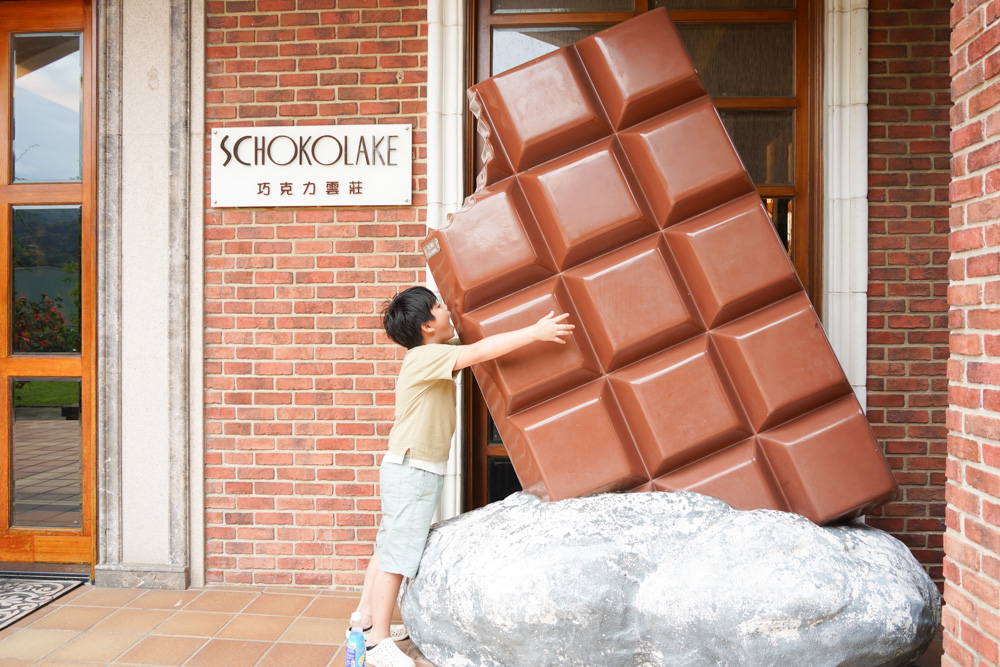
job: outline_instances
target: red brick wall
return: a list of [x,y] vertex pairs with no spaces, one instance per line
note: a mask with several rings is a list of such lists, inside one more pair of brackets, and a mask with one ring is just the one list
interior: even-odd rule
[[1000,172],[997,168],[1000,161],[1000,82],[997,78],[1000,73],[1000,4],[957,0],[952,11],[952,90],[955,103],[952,113],[951,255],[949,296],[951,332],[949,370],[950,386],[947,531],[945,537],[945,665],[996,665],[1000,659],[997,642],[1000,638],[1000,420],[1000,278]]
[[206,209],[205,256],[207,576],[209,582],[338,586],[360,586],[375,533],[377,464],[391,423],[394,380],[401,351],[380,332],[379,304],[405,286],[423,281],[423,262],[415,244],[425,233],[426,4],[420,0],[209,0],[207,8],[207,130],[223,125],[326,124],[367,122],[412,123],[415,156],[413,208],[272,209]]
[[945,492],[948,329],[947,308],[949,141],[949,0],[871,0],[869,14],[869,194],[868,415],[901,487],[898,499],[870,517],[868,523],[888,531],[908,545],[935,580],[942,580]]

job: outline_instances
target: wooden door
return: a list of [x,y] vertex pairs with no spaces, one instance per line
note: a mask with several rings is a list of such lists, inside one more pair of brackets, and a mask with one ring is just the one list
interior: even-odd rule
[[[805,288],[817,309],[821,310],[821,252],[820,65],[819,57],[821,8],[805,0],[477,0],[470,5],[470,71],[475,83],[656,7],[666,7],[674,21],[751,176]],[[468,374],[464,509],[479,507],[521,489],[475,379]],[[466,182],[472,185],[481,166],[482,145],[469,146],[466,155]],[[470,118],[466,135],[480,142]]]
[[0,272],[0,425],[0,561],[67,563],[93,563],[95,551],[95,348],[94,117],[91,9],[89,0],[24,0],[0,2]]

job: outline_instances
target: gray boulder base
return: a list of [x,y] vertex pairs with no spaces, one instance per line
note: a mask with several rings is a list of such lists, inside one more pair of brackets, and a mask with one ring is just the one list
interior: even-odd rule
[[822,528],[797,515],[769,510],[737,511],[718,500],[695,493],[612,494],[547,503],[523,492],[433,527],[417,574],[402,592],[401,611],[413,641],[436,667],[641,666],[743,666],[904,665],[923,654],[939,625],[941,601],[936,587],[904,545],[884,532],[857,523]]

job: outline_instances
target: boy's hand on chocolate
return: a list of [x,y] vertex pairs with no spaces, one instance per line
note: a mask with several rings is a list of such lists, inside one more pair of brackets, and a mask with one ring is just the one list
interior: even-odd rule
[[566,342],[563,338],[570,335],[576,326],[563,321],[569,317],[569,313],[563,313],[557,316],[554,311],[550,311],[547,315],[543,317],[534,325],[535,331],[535,339],[538,341],[547,341],[562,344]]

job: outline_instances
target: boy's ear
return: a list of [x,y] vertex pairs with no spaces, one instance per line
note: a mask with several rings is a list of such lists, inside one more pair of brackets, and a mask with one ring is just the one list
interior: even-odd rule
[[421,330],[423,333],[430,334],[435,331],[435,323],[433,319],[429,320],[421,325]]

